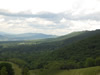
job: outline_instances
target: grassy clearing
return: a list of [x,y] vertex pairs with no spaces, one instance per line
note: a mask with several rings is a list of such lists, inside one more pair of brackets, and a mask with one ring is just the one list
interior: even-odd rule
[[65,70],[55,74],[58,75],[100,75],[100,66],[96,66],[98,67],[94,67],[81,69],[69,70],[70,71]]
[[31,70],[31,75],[100,75],[100,66],[95,66],[97,67],[92,67],[80,69],[68,70],[64,70],[54,71],[56,72],[52,71],[45,71],[42,73],[38,73],[41,71],[38,70],[34,71],[36,70],[32,71]]
[[41,71],[37,70],[30,70],[30,75],[39,75],[37,74]]

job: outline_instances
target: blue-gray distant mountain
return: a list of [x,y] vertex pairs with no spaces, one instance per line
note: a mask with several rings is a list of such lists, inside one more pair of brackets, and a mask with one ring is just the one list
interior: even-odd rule
[[54,35],[50,35],[39,33],[30,33],[16,34],[9,34],[2,32],[0,32],[0,41],[15,41],[28,40],[40,39],[53,38],[57,36]]

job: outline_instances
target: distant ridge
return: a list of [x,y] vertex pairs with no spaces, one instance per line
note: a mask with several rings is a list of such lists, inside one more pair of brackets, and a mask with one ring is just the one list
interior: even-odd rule
[[1,32],[0,33],[0,41],[15,41],[28,40],[40,39],[53,38],[57,36],[55,35],[50,35],[39,33],[30,33],[16,34],[12,34]]

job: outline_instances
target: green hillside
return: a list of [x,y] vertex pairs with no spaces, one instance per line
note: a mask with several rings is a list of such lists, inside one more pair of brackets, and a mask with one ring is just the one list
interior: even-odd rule
[[85,31],[73,32],[69,34],[57,37],[58,38],[52,38],[48,39],[40,40],[42,43],[49,42],[58,42],[59,40],[59,42],[67,40],[66,41],[66,43],[72,43],[77,41],[80,40],[93,36],[96,34],[100,34],[100,30],[97,30],[93,31]]
[[[73,34],[69,35],[72,36],[72,37],[68,38],[66,36],[66,40],[64,36],[61,37],[64,37],[64,40],[55,41],[49,42],[43,42],[39,44],[25,44],[19,45],[15,44],[19,42],[13,42],[11,43],[7,42],[8,45],[9,43],[9,46],[5,45],[7,43],[6,42],[0,45],[0,60],[2,61],[6,61],[4,60],[12,62],[18,65],[22,68],[25,66],[29,68],[30,70],[37,69],[42,69],[46,68],[46,69],[50,68],[55,69],[53,68],[67,69],[68,69],[68,67],[66,68],[66,65],[72,65],[71,69],[81,68],[86,67],[85,64],[86,59],[90,57],[94,59],[97,59],[95,58],[100,57],[100,38],[99,40],[100,36],[100,30],[95,30],[97,31],[88,31],[83,33],[79,33],[74,35],[73,36],[71,35]],[[56,65],[56,67],[52,67],[54,66]],[[96,66],[95,64],[94,66]]]
[[96,34],[96,35],[85,39],[74,43],[68,46],[66,46],[57,50],[53,51],[51,55],[49,55],[56,59],[68,59],[72,58],[79,61],[79,60],[83,60],[88,57],[94,57],[92,58],[99,57],[100,55],[100,34]]
[[[59,37],[55,37],[55,38],[49,38],[49,39],[36,39],[36,40],[26,40],[26,41],[0,41],[0,44],[4,46],[6,45],[6,46],[12,46],[12,45],[15,45],[16,46],[16,45],[32,45],[33,44],[34,45],[34,44],[43,44],[44,43],[52,45],[51,44],[56,44],[57,43],[58,45],[61,45],[62,44],[64,45],[64,42],[65,44],[70,44],[74,42],[90,37],[90,36],[94,36],[95,34],[100,34],[100,30],[96,30],[96,31],[80,31],[80,32],[72,32],[73,33],[67,34],[67,35],[59,36]],[[59,43],[59,42],[62,42],[62,43]],[[66,42],[66,43],[65,42]]]

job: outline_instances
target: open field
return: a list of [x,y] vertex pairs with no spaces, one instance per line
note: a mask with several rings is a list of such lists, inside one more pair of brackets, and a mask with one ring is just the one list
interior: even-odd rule
[[100,66],[95,66],[97,67],[92,67],[79,69],[67,70],[62,70],[53,72],[55,71],[47,71],[46,73],[46,71],[40,74],[41,75],[100,75]]
[[95,67],[87,68],[82,69],[78,69],[66,71],[67,70],[61,71],[62,72],[55,74],[58,75],[100,75],[100,66]]

